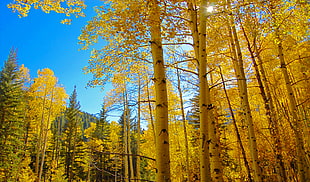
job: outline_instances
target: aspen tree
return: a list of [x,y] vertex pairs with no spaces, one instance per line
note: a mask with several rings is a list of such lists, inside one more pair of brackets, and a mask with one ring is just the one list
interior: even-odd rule
[[38,140],[36,146],[36,151],[37,149],[36,155],[35,168],[35,172],[38,176],[38,177],[37,181],[40,182],[40,180],[41,180],[39,176],[40,172],[39,170],[40,170],[39,166],[40,162],[40,158],[43,142],[42,143],[43,135],[43,131],[47,129],[47,128],[44,127],[44,110],[46,103],[47,90],[48,89],[44,88],[44,93],[43,97],[42,108],[43,108],[41,114],[41,121],[38,123],[36,131],[37,130],[39,132],[38,136]]
[[245,149],[242,142],[240,133],[236,122],[235,115],[234,115],[230,100],[229,99],[226,87],[225,80],[224,80],[222,72],[221,67],[219,67],[220,71],[221,81],[222,79],[223,88],[228,105],[234,127],[234,128],[236,132],[237,137],[237,141],[241,149],[241,151],[244,163],[246,167],[248,179],[251,182],[253,181],[249,165],[248,161],[247,161]]
[[67,96],[63,87],[57,85],[57,79],[54,75],[53,71],[47,68],[38,71],[38,77],[34,79],[34,82],[31,86],[28,93],[29,99],[29,105],[28,112],[30,120],[30,137],[31,141],[35,147],[35,172],[37,176],[37,181],[40,181],[43,173],[42,165],[44,165],[45,161],[45,156],[46,148],[50,138],[51,134],[51,123],[65,108],[65,100]]
[[187,177],[186,181],[190,181],[190,174],[189,157],[189,151],[188,140],[187,123],[185,114],[183,98],[182,90],[181,85],[180,74],[178,68],[177,70],[177,88],[179,93],[180,101],[181,110],[182,116],[183,127],[185,143],[186,161],[186,167],[185,165],[187,176]]
[[[130,155],[128,155],[129,161],[129,166],[128,166],[130,170],[129,169],[130,173],[129,182],[131,179],[135,179],[134,172],[135,171],[133,165],[132,146],[131,148],[131,128],[130,123],[131,125],[130,111],[128,101],[127,94],[126,95],[126,106],[125,110],[126,114],[125,116],[126,124],[126,128],[127,144],[127,153],[125,153]],[[127,93],[127,91],[125,92]]]
[[[193,42],[194,51],[199,63],[199,67],[198,69],[199,75],[200,105],[199,103],[200,111],[200,115],[201,139],[203,140],[204,134],[207,138],[206,139],[208,145],[206,149],[201,149],[209,151],[202,151],[201,157],[207,154],[206,159],[201,159],[201,172],[206,170],[211,172],[204,172],[204,174],[201,173],[202,180],[210,179],[217,181],[217,180],[222,181],[223,179],[223,175],[220,157],[218,133],[216,128],[216,124],[213,111],[213,107],[211,101],[211,95],[208,84],[206,72],[206,31],[207,11],[208,1],[201,1],[199,13],[199,28],[198,26],[196,5],[192,2],[187,2],[187,4],[190,16],[190,24]],[[203,166],[210,166],[206,168],[202,167]],[[202,146],[205,144],[201,144]]]
[[[123,95],[124,101],[124,106],[123,123],[123,132],[124,134],[123,139],[124,149],[124,153],[127,154],[129,153],[128,142],[128,129],[129,131],[128,124],[129,120],[128,119],[128,111],[127,94],[125,90],[124,92],[124,97]],[[124,157],[124,173],[125,181],[128,182],[130,178],[129,177],[129,157],[130,156],[126,155]]]
[[[125,57],[139,57],[141,54],[139,45],[142,43],[144,44],[148,42],[151,43],[151,50],[153,62],[155,90],[156,94],[156,112],[155,117],[156,127],[156,140],[158,172],[158,181],[170,180],[170,168],[169,164],[170,160],[169,152],[168,123],[168,110],[167,97],[166,80],[164,64],[162,43],[161,26],[161,15],[159,3],[158,1],[150,1],[138,3],[128,3],[117,1],[112,1],[112,7],[116,9],[120,13],[121,17],[117,17],[118,21],[114,21],[108,13],[100,12],[101,18],[106,20],[109,19],[110,23],[115,25],[114,27],[109,24],[100,24],[99,28],[95,19],[85,30],[86,33],[81,35],[80,39],[85,46],[86,47],[94,42],[98,37],[89,36],[93,33],[99,34],[109,41],[111,44],[107,46],[109,50],[106,49],[102,50],[104,56],[107,52],[109,54],[108,59],[104,59],[105,63],[100,65],[98,70],[98,61],[91,62],[94,65],[90,65],[88,71],[96,74],[96,79],[91,84],[103,83],[100,79],[103,75],[102,70],[111,71],[109,74],[116,72],[110,67],[105,66],[112,64],[114,69],[115,60],[120,60],[119,64],[124,63],[119,58],[121,53]],[[149,42],[149,34],[144,34],[148,27],[152,39]],[[145,11],[141,11],[141,7],[145,8],[146,4],[150,7]],[[122,8],[127,7],[125,9],[130,15],[124,13]],[[98,58],[94,50],[94,60]],[[147,22],[144,24],[140,24],[141,20]],[[157,141],[161,142],[161,146],[158,146]],[[136,11],[142,13],[132,13]],[[111,11],[112,16],[116,16]],[[112,36],[115,40],[110,40]],[[126,30],[122,27],[127,26]],[[106,25],[106,29],[102,28]]]
[[193,1],[187,1],[187,5],[190,16],[190,24],[189,24],[191,31],[191,36],[193,39],[193,45],[195,53],[196,59],[198,59],[199,51],[199,39],[198,26],[197,13],[197,9],[196,4],[193,3]]
[[[269,7],[270,11],[269,11],[271,18],[271,25],[275,35],[274,36],[277,49],[278,57],[283,78],[285,83],[286,93],[288,101],[288,106],[290,114],[292,118],[291,123],[292,121],[291,127],[293,131],[295,136],[297,159],[297,169],[300,181],[305,182],[310,180],[310,164],[307,163],[305,159],[309,158],[306,154],[304,146],[304,140],[302,130],[302,123],[299,115],[295,93],[292,86],[292,82],[287,68],[287,64],[285,59],[284,50],[282,43],[283,42],[282,37],[285,33],[285,25],[282,21],[284,19],[280,16],[279,12],[284,10],[281,9],[282,5],[279,5],[272,1],[269,3]],[[299,22],[295,26],[300,26]],[[299,35],[295,32],[291,32],[293,33]],[[286,12],[280,12],[284,14]],[[308,15],[305,17],[309,17],[309,13]],[[302,12],[305,10],[301,11]]]
[[[41,157],[42,155],[41,160],[39,174],[38,181],[41,181],[41,179],[43,171],[43,166],[45,161],[46,151],[48,139],[49,129],[44,129],[43,134],[43,147]],[[47,120],[47,124],[46,124],[48,128],[51,124],[51,111],[53,103],[54,97],[54,86],[51,91],[51,97],[48,104],[49,105],[48,107],[50,108],[48,113]]]
[[206,30],[207,12],[208,0],[202,0],[200,5],[199,36],[199,53],[198,57],[199,67],[199,90],[200,96],[199,103],[200,113],[201,151],[201,155],[200,159],[201,165],[200,164],[201,176],[201,182],[212,181],[223,181],[223,174],[221,165],[219,149],[220,145],[216,135],[217,135],[214,117],[213,112],[214,107],[211,102],[211,98],[210,89],[208,83],[206,69],[207,71],[206,60]]
[[153,111],[151,102],[150,97],[149,82],[147,82],[146,85],[147,98],[148,102],[148,109],[150,117],[151,127],[152,125],[152,130],[154,138],[154,143],[156,147],[156,132],[155,123],[153,117]]
[[[247,123],[248,134],[249,140],[249,144],[250,152],[252,160],[252,167],[254,171],[254,181],[257,182],[261,182],[262,180],[262,174],[258,159],[258,154],[256,138],[254,130],[254,125],[250,107],[248,96],[247,84],[243,65],[243,60],[240,46],[239,41],[237,35],[236,28],[233,19],[233,15],[231,14],[229,18],[228,25],[230,37],[230,39],[233,57],[233,63],[237,79],[239,94],[241,99],[242,111],[243,116]],[[228,6],[228,10],[231,11],[231,9],[230,0],[227,1]]]
[[[272,104],[272,100],[271,96],[267,97],[267,94],[265,90],[267,90],[263,84],[262,76],[259,70],[259,67],[255,59],[255,55],[250,42],[247,34],[244,27],[241,22],[240,22],[243,33],[247,43],[247,47],[250,54],[254,69],[257,82],[258,82],[260,93],[264,101],[264,106],[266,111],[266,115],[270,126],[271,126],[269,130],[275,146],[275,158],[277,162],[276,163],[276,170],[279,182],[286,181],[287,181],[284,165],[281,152],[282,152],[280,139],[280,135],[278,127],[278,123],[274,117],[274,112]],[[257,48],[256,41],[254,41],[253,46]],[[263,73],[264,71],[262,66],[261,64],[261,69]],[[257,55],[258,59],[261,57]],[[254,40],[256,40],[256,37],[254,37]],[[265,82],[265,85],[267,85],[267,82]]]
[[283,49],[282,45],[282,41],[279,34],[278,30],[276,30],[278,42],[277,44],[279,53],[280,66],[285,82],[286,90],[289,103],[290,114],[292,115],[292,128],[294,132],[295,136],[296,143],[297,159],[297,166],[299,177],[301,182],[306,182],[310,180],[310,172],[309,167],[306,162],[305,160],[307,157],[304,148],[304,141],[302,133],[302,129],[300,127],[301,123],[298,114],[297,104],[294,92],[291,83],[287,69],[286,63],[284,57]]
[[[7,6],[13,10],[18,12],[20,17],[26,17],[32,7],[35,9],[41,9],[43,12],[48,13],[52,11],[56,12],[57,13],[62,13],[67,15],[68,16],[73,15],[76,17],[84,17],[85,15],[82,10],[86,8],[86,5],[85,5],[83,0],[73,0],[75,1],[69,0],[55,0],[51,1],[41,0],[15,0]],[[62,21],[64,23],[68,21],[70,22],[71,21],[66,19]]]
[[161,14],[158,0],[150,0],[150,17],[151,49],[153,62],[154,76],[155,91],[156,103],[156,112],[155,116],[156,128],[156,165],[157,169],[156,180],[158,182],[167,182],[171,181],[170,176],[170,160],[169,147],[168,112],[168,103],[167,94],[166,77],[164,65],[163,51],[161,33]]
[[[138,100],[137,119],[137,155],[140,155],[140,151],[141,129],[141,77],[139,73],[138,74]],[[140,171],[141,165],[141,158],[139,157],[137,157],[136,166],[136,177],[139,181],[141,178],[141,169]]]
[[[253,49],[254,49],[255,57],[257,57],[258,67],[259,72],[261,75],[262,82],[265,93],[265,96],[263,96],[264,104],[265,104],[266,114],[270,123],[272,127],[270,131],[271,131],[271,133],[275,139],[276,154],[276,158],[279,162],[278,166],[279,174],[279,180],[283,179],[283,181],[287,181],[287,176],[285,171],[285,167],[283,159],[282,151],[283,151],[282,147],[282,143],[280,137],[280,127],[278,121],[277,113],[274,104],[273,98],[271,94],[270,86],[268,82],[265,69],[263,65],[263,60],[257,46],[255,39],[254,38]],[[262,91],[262,95],[264,95],[263,93]]]
[[209,114],[211,109],[212,109],[212,105],[209,105],[208,101],[212,100],[207,96],[211,97],[209,91],[206,72],[206,23],[207,19],[206,12],[206,8],[208,4],[206,0],[202,0],[200,6],[200,13],[199,36],[199,55],[198,53],[199,71],[199,109],[200,131],[200,159],[200,168],[201,182],[211,181],[210,161],[209,150],[209,145],[208,138],[209,140],[208,129],[208,124],[210,116]]

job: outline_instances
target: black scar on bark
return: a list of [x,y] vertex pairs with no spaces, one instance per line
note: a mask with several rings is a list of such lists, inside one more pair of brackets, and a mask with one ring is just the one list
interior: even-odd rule
[[211,104],[209,104],[207,108],[209,110],[213,109],[215,107]]
[[221,170],[217,168],[213,170],[215,171],[214,172],[217,174],[218,174],[222,171]]
[[162,129],[159,135],[161,135],[163,133],[167,133],[168,135],[168,133],[167,129]]
[[157,107],[162,107],[162,104],[157,104]]

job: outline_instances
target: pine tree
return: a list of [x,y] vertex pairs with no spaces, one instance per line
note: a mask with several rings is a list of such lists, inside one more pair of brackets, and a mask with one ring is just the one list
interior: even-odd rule
[[75,87],[73,92],[70,97],[69,101],[69,105],[65,113],[66,121],[66,123],[64,129],[64,136],[65,158],[65,173],[67,178],[69,182],[77,180],[78,178],[83,176],[83,169],[80,165],[80,160],[77,160],[81,157],[82,151],[82,143],[83,141],[81,129],[80,106],[79,102],[77,100],[77,96],[76,87]]
[[101,145],[102,151],[94,151],[95,155],[93,157],[96,162],[97,167],[102,170],[101,171],[96,169],[96,179],[94,180],[98,181],[107,180],[109,175],[103,171],[112,171],[112,166],[109,166],[109,161],[111,161],[112,160],[108,157],[110,156],[102,153],[105,152],[110,152],[109,150],[110,136],[110,132],[109,123],[107,122],[107,118],[106,111],[103,104],[102,104],[102,108],[100,112],[99,117],[96,122],[96,126],[93,134],[93,138],[100,141]]
[[19,177],[20,171],[20,165],[23,159],[23,131],[24,131],[23,116],[24,105],[23,100],[23,93],[22,89],[23,83],[21,79],[21,74],[17,65],[17,56],[16,50],[12,49],[6,62],[5,63],[3,68],[0,73],[0,144],[1,148],[0,155],[0,181],[17,181]]
[[108,124],[106,111],[104,107],[104,105],[102,105],[102,108],[99,114],[99,119],[96,120],[96,127],[94,135],[96,135],[93,137],[99,138],[97,139],[105,140],[109,138],[109,126]]

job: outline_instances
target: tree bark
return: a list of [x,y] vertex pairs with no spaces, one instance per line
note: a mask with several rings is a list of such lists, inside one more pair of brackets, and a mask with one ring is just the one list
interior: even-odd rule
[[[140,141],[141,135],[140,137],[141,129],[141,125],[140,127],[141,119],[141,102],[140,104],[141,98],[141,83],[140,74],[138,77],[138,111],[136,112],[138,112],[137,116],[138,114],[137,123],[137,155],[140,155]],[[136,177],[137,179],[141,179],[141,174],[140,169],[141,161],[140,157],[137,157],[136,166]]]
[[[130,118],[129,109],[126,110],[128,110],[127,119],[127,133],[128,141],[127,139],[128,145],[128,154],[132,154],[131,141],[130,122]],[[130,175],[129,180],[130,182],[130,179],[135,179],[134,173],[133,160],[133,156],[128,155],[130,156],[128,156],[129,158]]]
[[[274,117],[274,112],[275,114],[272,104],[272,99],[270,94],[267,95],[267,91],[266,87],[267,83],[266,81],[264,86],[262,77],[263,78],[265,75],[264,76],[260,73],[258,65],[255,59],[255,55],[254,53],[255,49],[257,49],[256,41],[254,41],[254,51],[252,48],[248,37],[245,31],[243,26],[242,25],[242,30],[245,38],[247,42],[247,47],[250,53],[250,54],[254,69],[256,78],[259,86],[261,96],[263,98],[266,115],[269,123],[270,128],[269,129],[271,135],[272,141],[275,147],[275,149],[273,149],[275,153],[276,164],[275,168],[276,167],[277,178],[279,182],[286,181],[287,181],[287,177],[286,177],[282,153],[280,134],[278,125],[277,121]],[[261,64],[261,69],[263,73],[265,73],[262,65]],[[254,40],[256,40],[256,37],[254,37]]]
[[167,94],[166,77],[164,65],[163,50],[162,46],[161,27],[161,13],[158,0],[152,0],[150,8],[150,15],[151,49],[153,62],[154,76],[155,91],[156,101],[156,113],[155,117],[156,125],[156,165],[157,169],[156,180],[158,182],[167,182],[171,181],[170,174],[170,167],[169,144],[168,119],[168,101]]
[[201,180],[202,182],[211,181],[223,181],[223,174],[220,157],[219,149],[220,145],[217,136],[216,124],[213,112],[214,107],[211,102],[211,96],[207,78],[206,51],[206,29],[207,13],[208,0],[202,0],[200,6],[199,39],[199,47],[198,51],[199,53],[198,57],[199,67],[199,89],[200,97],[199,101],[200,117],[200,133],[201,143],[200,166]]
[[277,29],[276,31],[278,42],[278,55],[280,62],[280,68],[281,68],[284,79],[285,82],[287,95],[289,103],[289,107],[290,113],[292,117],[292,125],[291,125],[295,135],[297,156],[297,168],[300,182],[306,182],[310,180],[309,173],[309,167],[306,162],[305,159],[307,158],[304,147],[304,141],[301,126],[302,124],[298,116],[298,111],[297,104],[294,92],[291,83],[286,65],[283,52],[282,41],[280,38],[279,32]]
[[234,115],[230,100],[229,99],[228,94],[227,92],[225,83],[222,72],[220,67],[219,66],[220,72],[220,74],[223,85],[223,89],[226,97],[229,108],[230,113],[232,118],[233,123],[236,133],[237,137],[237,141],[240,147],[244,163],[245,166],[247,171],[248,180],[251,182],[253,182],[252,178],[249,164],[247,160],[246,155],[245,149],[242,142],[240,133],[236,122],[235,115]]
[[45,155],[47,147],[48,137],[48,132],[50,129],[50,118],[53,102],[54,88],[53,86],[52,91],[50,101],[49,111],[47,121],[46,128],[44,128],[43,141],[43,148],[41,156],[42,156],[41,159],[40,169],[39,176],[39,181],[41,181],[42,174],[43,172],[43,168],[45,159]]
[[[123,123],[123,130],[124,136],[123,140],[124,146],[124,153],[128,154],[128,123],[127,125],[128,119],[128,111],[127,94],[125,90],[124,93],[124,106]],[[125,182],[128,182],[129,180],[129,157],[130,156],[126,155],[124,157],[124,172]]]
[[40,174],[40,156],[42,148],[42,143],[44,128],[44,113],[46,100],[47,94],[47,89],[45,86],[44,91],[44,95],[42,107],[42,111],[41,120],[39,124],[37,126],[37,132],[39,132],[38,140],[36,146],[36,155],[35,168],[35,172],[37,176],[37,177],[36,181],[39,182],[41,181],[39,174]]
[[186,181],[190,181],[190,172],[189,155],[188,139],[187,128],[187,123],[184,109],[183,96],[181,86],[181,84],[179,71],[177,68],[177,76],[178,86],[177,86],[179,94],[180,99],[180,103],[182,116],[183,128],[185,144],[185,151],[186,159],[185,164],[186,162],[185,170],[186,168],[186,174],[187,176]]
[[[250,153],[252,160],[252,167],[254,171],[254,181],[257,182],[261,182],[262,180],[262,174],[261,169],[259,165],[257,145],[256,138],[254,130],[254,125],[248,98],[247,84],[243,65],[243,60],[240,46],[239,41],[237,35],[236,28],[233,19],[232,13],[230,14],[228,25],[232,50],[233,58],[233,63],[237,80],[238,87],[239,93],[241,99],[242,113],[245,120],[247,124],[248,135],[249,139],[249,144]],[[228,0],[228,10],[230,11],[231,9],[230,0]]]
[[147,91],[146,89],[147,93],[148,103],[149,112],[150,116],[150,120],[152,128],[154,139],[154,143],[156,147],[156,129],[153,118],[153,114],[152,109],[150,97],[149,87],[149,83],[148,81],[146,85],[147,89],[146,87]]

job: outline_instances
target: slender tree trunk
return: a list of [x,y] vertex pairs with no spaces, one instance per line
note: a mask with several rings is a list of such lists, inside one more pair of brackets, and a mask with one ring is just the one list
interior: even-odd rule
[[68,168],[68,173],[69,171],[68,176],[69,174],[68,179],[69,182],[73,181],[73,175],[74,177],[73,170],[73,164],[77,162],[75,161],[76,149],[76,142],[78,135],[77,137],[78,133],[78,119],[76,114],[74,124],[75,125],[73,129],[74,129],[73,132],[73,137],[72,146],[69,147],[72,149],[72,153],[70,149],[69,151],[70,155],[70,160]]
[[201,0],[200,11],[199,36],[199,54],[198,58],[199,62],[199,87],[200,97],[199,101],[200,115],[200,127],[201,149],[200,164],[201,180],[202,182],[211,181],[223,181],[223,174],[220,157],[219,149],[220,145],[217,136],[216,124],[213,112],[214,107],[211,102],[211,98],[210,89],[208,84],[206,67],[206,29],[207,13],[208,0]]
[[186,162],[186,174],[187,176],[186,181],[190,181],[190,172],[189,155],[188,139],[187,128],[187,123],[184,109],[183,96],[181,86],[181,84],[179,71],[177,68],[177,74],[178,86],[177,86],[179,94],[180,100],[181,109],[182,117],[183,126],[184,138],[185,145],[186,159],[185,164]]
[[206,12],[207,0],[202,0],[200,6],[200,13],[199,36],[199,52],[198,56],[199,68],[198,70],[199,74],[199,107],[200,129],[200,168],[201,182],[212,182],[211,176],[210,165],[209,144],[208,139],[208,121],[209,111],[212,107],[212,105],[209,106],[207,102],[207,92],[210,92],[208,86],[206,75],[206,22],[207,18],[204,13]]
[[235,67],[240,70],[235,72],[240,74],[241,75],[236,75],[238,80],[239,80],[239,88],[242,105],[243,115],[244,116],[247,123],[249,140],[250,146],[250,152],[252,159],[252,165],[254,172],[254,181],[257,182],[261,182],[262,180],[262,173],[259,165],[258,154],[256,138],[254,130],[254,125],[252,116],[249,102],[248,97],[247,86],[246,79],[243,66],[243,62],[240,48],[237,37],[236,31],[234,27],[233,28],[233,32],[237,49],[238,55],[238,62],[235,61],[236,66]]
[[253,180],[252,178],[249,164],[246,158],[246,153],[242,142],[240,133],[236,122],[235,115],[234,115],[230,100],[229,99],[228,94],[227,92],[225,83],[222,72],[220,67],[219,66],[220,72],[220,74],[223,85],[223,89],[226,97],[229,108],[229,109],[232,119],[235,130],[236,131],[237,141],[240,147],[243,159],[247,172],[248,180],[251,182],[253,182]]
[[[249,102],[248,97],[247,85],[246,80],[243,64],[243,62],[241,50],[239,42],[237,35],[236,28],[233,19],[232,15],[231,13],[228,29],[229,27],[229,32],[233,56],[233,61],[239,92],[241,100],[242,110],[243,116],[245,120],[247,123],[248,134],[250,147],[250,152],[252,160],[252,167],[254,171],[254,181],[257,182],[261,182],[262,180],[262,174],[258,159],[258,154],[256,138],[254,130],[254,125],[252,116]],[[228,0],[228,8],[230,11],[230,0]]]
[[190,15],[190,27],[192,35],[194,51],[195,53],[196,59],[198,59],[199,53],[199,39],[198,26],[197,15],[197,11],[196,4],[193,4],[192,1],[187,1],[188,10]]
[[127,121],[127,133],[128,141],[127,139],[128,145],[129,163],[130,175],[129,182],[131,178],[132,179],[135,179],[134,172],[135,171],[133,165],[133,156],[131,155],[132,153],[131,142],[130,127],[130,119],[129,110],[128,108]]
[[40,124],[37,125],[37,132],[39,132],[38,140],[36,146],[36,155],[35,168],[35,172],[37,176],[37,180],[36,181],[40,182],[41,179],[39,178],[40,168],[40,156],[42,148],[42,143],[44,128],[44,114],[46,99],[47,93],[47,89],[45,86],[44,91],[44,95],[42,107],[42,112]]
[[304,146],[304,141],[301,127],[302,123],[301,123],[299,118],[298,117],[298,111],[297,104],[294,92],[291,83],[287,69],[285,61],[283,52],[282,41],[280,38],[278,30],[276,30],[277,36],[278,42],[279,40],[278,47],[278,51],[279,55],[278,55],[280,62],[280,66],[285,82],[287,95],[289,103],[289,107],[290,113],[292,117],[292,123],[291,125],[295,135],[297,156],[297,168],[300,182],[305,182],[310,181],[309,177],[309,167],[305,161],[306,157],[307,158],[305,153]]
[[150,97],[149,87],[148,83],[149,85],[148,81],[146,85],[147,89],[146,87],[147,91],[146,89],[147,93],[148,103],[149,112],[150,116],[150,120],[152,128],[154,139],[154,143],[156,147],[156,130],[153,118],[153,114],[152,109]]
[[44,128],[43,141],[43,148],[41,156],[42,156],[40,168],[39,177],[39,181],[41,181],[42,174],[43,172],[43,168],[45,160],[45,155],[47,146],[48,138],[48,132],[50,128],[50,123],[51,125],[50,121],[51,111],[53,103],[54,88],[53,86],[52,91],[50,101],[49,111],[47,121],[46,128]]
[[164,63],[162,42],[161,33],[161,13],[158,0],[151,0],[150,17],[150,21],[151,43],[151,49],[153,62],[154,74],[154,78],[156,101],[156,113],[155,117],[156,125],[156,165],[157,169],[156,182],[167,182],[171,181],[170,176],[170,162],[169,143],[168,120],[168,101],[167,94],[166,77]]
[[[124,153],[127,154],[128,154],[128,123],[127,125],[128,119],[127,121],[128,115],[128,111],[127,94],[125,90],[124,93],[124,107],[123,126],[124,140],[123,138],[124,148]],[[125,182],[128,182],[129,180],[129,157],[130,156],[126,155],[124,157],[124,166],[125,170],[124,172]]]
[[[138,81],[138,106],[137,127],[137,155],[140,155],[140,143],[141,135],[140,137],[141,131],[141,113],[141,82],[140,76],[139,74]],[[140,170],[141,162],[141,158],[139,157],[137,157],[136,166],[136,177],[139,181],[141,178],[141,174]]]
[[[260,89],[260,93],[262,97],[264,102],[264,106],[266,111],[266,115],[269,123],[270,129],[269,129],[272,139],[272,143],[273,143],[275,147],[274,152],[275,152],[276,166],[277,177],[279,182],[286,181],[287,181],[284,165],[282,158],[282,151],[281,146],[280,135],[278,127],[278,124],[276,120],[273,116],[274,111],[272,110],[273,106],[271,106],[272,102],[272,98],[267,96],[266,90],[264,85],[263,84],[262,77],[258,67],[258,65],[255,59],[254,51],[251,46],[249,39],[245,31],[243,26],[241,26],[245,38],[247,42],[247,47],[250,53],[252,62],[254,67],[255,75]],[[257,46],[255,40],[254,43],[254,47],[256,47]],[[263,68],[262,65],[261,68]],[[267,84],[267,82],[264,83]]]
[[[310,109],[307,109],[307,105],[303,104],[302,104],[300,109],[303,114],[304,126],[306,126],[302,128],[304,129],[305,145],[306,151],[308,151],[308,154],[309,154],[310,150],[310,127],[309,129],[310,123],[310,118],[309,120],[310,113]],[[310,85],[310,81],[309,77],[306,73],[307,68],[303,66],[300,68],[300,72],[303,73],[303,79],[305,80],[305,84],[304,84],[307,89],[306,88],[305,92],[308,93],[308,98],[305,99],[309,99],[310,95],[310,88],[306,86],[309,85]],[[307,156],[307,164],[310,165],[310,161],[309,160],[310,154],[308,158]],[[299,95],[302,95],[303,92],[301,91]],[[300,55],[299,58],[300,59],[301,59]],[[307,95],[306,96],[307,98]]]
[[60,116],[58,121],[58,119],[56,120],[57,122],[56,130],[57,130],[55,134],[56,135],[55,138],[56,136],[55,141],[55,153],[53,161],[54,159],[55,161],[55,169],[59,168],[58,167],[59,153],[60,136],[61,131],[60,126],[61,126],[60,124],[61,120],[60,122]]
[[282,144],[280,134],[280,127],[278,122],[276,110],[274,105],[273,98],[271,94],[271,92],[267,79],[266,73],[264,68],[262,59],[258,50],[257,45],[258,44],[254,43],[254,51],[258,61],[258,70],[260,71],[261,75],[262,82],[265,90],[266,95],[265,106],[266,110],[270,110],[268,111],[267,112],[267,117],[270,113],[270,118],[272,118],[272,119],[274,130],[276,136],[276,145],[275,145],[277,153],[276,152],[277,157],[276,157],[279,161],[280,167],[279,169],[281,181],[282,178],[282,181],[287,181],[287,176],[285,170],[285,166],[282,153],[283,153]]
[[[190,24],[193,41],[193,45],[197,62],[199,66],[198,68],[199,78],[199,95],[200,93],[199,102],[200,138],[200,180],[203,182],[211,182],[210,162],[208,141],[208,129],[207,118],[208,114],[207,113],[207,109],[206,92],[209,92],[209,88],[207,87],[206,72],[206,53],[205,49],[206,45],[206,17],[203,12],[206,12],[207,1],[201,1],[200,8],[201,6],[200,13],[200,25],[198,28],[197,14],[197,10],[196,6],[195,1],[188,1],[187,4],[190,16]],[[203,55],[200,53],[204,53]]]

